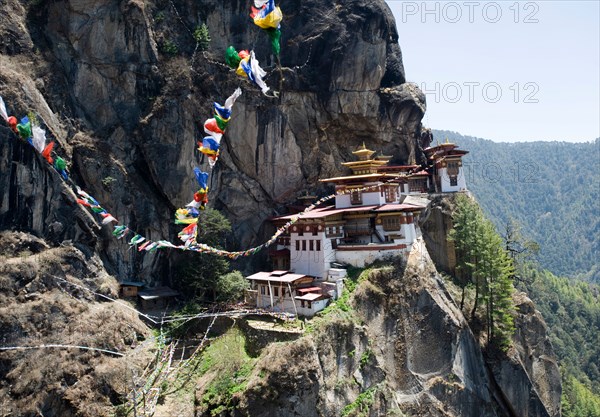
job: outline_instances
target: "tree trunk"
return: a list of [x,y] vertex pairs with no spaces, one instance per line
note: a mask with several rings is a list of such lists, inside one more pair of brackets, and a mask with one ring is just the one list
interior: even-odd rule
[[479,296],[479,278],[476,278],[475,281],[476,284],[475,289],[475,298],[473,307],[471,313],[471,322],[474,322],[475,320],[476,311],[478,306]]
[[492,340],[493,334],[493,328],[494,324],[493,319],[493,302],[494,304],[493,295],[493,290],[491,284],[489,287],[488,312],[488,344],[490,344]]

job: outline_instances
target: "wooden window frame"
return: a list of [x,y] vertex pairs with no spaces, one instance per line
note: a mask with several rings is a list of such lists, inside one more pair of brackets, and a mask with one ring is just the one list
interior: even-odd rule
[[382,218],[382,222],[383,230],[386,231],[400,231],[401,229],[401,220],[399,216],[386,216]]
[[385,200],[388,204],[389,203],[396,201],[397,195],[397,191],[396,187],[391,186],[387,185],[384,190],[385,192]]
[[358,190],[354,190],[350,192],[350,201],[351,205],[359,205],[363,204],[362,192]]

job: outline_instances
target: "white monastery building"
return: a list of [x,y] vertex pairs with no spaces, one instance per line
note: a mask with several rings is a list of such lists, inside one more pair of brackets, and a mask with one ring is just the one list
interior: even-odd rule
[[[353,174],[319,180],[335,186],[336,196],[334,205],[318,207],[304,214],[278,239],[276,248],[269,253],[276,272],[260,272],[247,277],[251,284],[250,296],[258,307],[272,309],[310,317],[325,307],[331,298],[337,298],[341,293],[346,270],[335,267],[341,264],[363,267],[373,261],[408,254],[421,232],[417,224],[418,216],[426,207],[422,199],[416,197],[429,192],[448,192],[467,191],[461,159],[468,151],[458,150],[455,144],[448,143],[424,149],[429,164],[425,168],[415,165],[389,166],[390,157],[382,156],[372,158],[375,152],[364,147],[352,152],[358,160],[343,163]],[[271,219],[275,226],[280,227],[298,214],[292,214]]]

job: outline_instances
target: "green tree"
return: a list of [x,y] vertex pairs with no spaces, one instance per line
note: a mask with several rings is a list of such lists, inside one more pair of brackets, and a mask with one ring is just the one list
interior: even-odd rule
[[160,49],[162,53],[173,56],[178,54],[179,50],[177,45],[172,41],[169,39],[165,39],[161,44]]
[[207,25],[204,23],[201,25],[196,27],[193,34],[194,38],[196,41],[200,50],[203,51],[208,50],[211,40],[209,32]]
[[478,246],[476,240],[478,234],[476,230],[481,214],[475,205],[470,202],[469,199],[459,196],[456,200],[456,206],[452,217],[453,227],[450,231],[449,240],[453,242],[456,256],[456,282],[462,290],[460,306],[461,311],[464,307],[465,293],[467,288],[477,281],[475,276],[477,261],[477,255],[476,251]]
[[[204,253],[191,252],[184,254],[183,258],[179,265],[175,281],[178,287],[186,294],[193,298],[201,297],[217,300],[217,288],[219,279],[229,271],[230,266],[228,260],[222,257]],[[231,232],[231,224],[219,211],[208,208],[199,215],[197,241],[220,249],[224,243],[227,234]]]
[[217,296],[217,284],[220,277],[228,272],[230,267],[229,263],[225,258],[209,254],[191,252],[193,253],[186,253],[177,271],[176,284],[185,294],[191,298],[202,298],[210,300],[216,300]]
[[496,232],[493,224],[486,219],[478,205],[471,199],[463,195],[458,195],[455,200],[456,205],[453,215],[453,228],[450,233],[450,238],[454,243],[456,258],[457,283],[462,288],[461,303],[461,310],[464,306],[465,293],[467,286],[473,285],[475,293],[470,316],[471,323],[476,323],[479,306],[483,303],[485,307],[485,325],[487,329],[488,342],[503,349],[507,348],[514,330],[514,306],[512,300],[513,287],[511,278],[514,274],[513,263],[504,247],[503,240]]
[[512,260],[515,268],[515,274],[513,279],[518,280],[523,280],[523,275],[519,273],[520,270],[523,265],[534,260],[540,249],[539,244],[533,240],[525,238],[523,234],[521,225],[514,219],[510,218],[505,224],[502,237],[504,240],[505,249]]
[[249,289],[249,283],[240,272],[236,270],[221,276],[218,280],[216,286],[217,300],[221,301],[232,302],[243,299],[245,290]]
[[600,289],[597,285],[554,275],[550,272],[538,269],[535,265],[527,264],[522,267],[523,280],[517,282],[518,288],[527,292],[544,318],[548,327],[551,342],[561,365],[563,373],[563,381],[566,385],[566,377],[573,377],[600,398],[600,372],[597,367],[600,362],[600,297]]
[[596,395],[574,377],[570,375],[563,376],[563,395],[561,401],[562,415],[565,417],[600,417],[600,396]]
[[218,210],[208,208],[200,213],[198,224],[198,234],[197,241],[201,242],[213,247],[222,248],[225,242],[225,238],[231,231],[231,224],[228,219],[223,216]]
[[484,274],[486,276],[487,292],[488,296],[487,305],[488,318],[487,319],[488,341],[504,350],[509,346],[511,337],[514,332],[514,307],[512,296],[514,289],[512,279],[514,272],[513,263],[508,254],[504,249],[502,239],[496,232],[494,226],[490,221],[486,220],[484,224],[485,237],[484,241],[487,246],[488,254],[486,258]]

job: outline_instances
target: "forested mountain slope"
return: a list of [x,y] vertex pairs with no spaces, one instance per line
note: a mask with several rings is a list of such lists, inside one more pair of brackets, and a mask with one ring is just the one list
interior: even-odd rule
[[522,289],[527,291],[548,324],[550,338],[560,363],[563,376],[563,417],[600,416],[600,289],[597,285],[555,276],[547,271],[539,271],[528,266],[522,272],[523,280],[517,285]]
[[434,143],[448,140],[471,152],[464,159],[468,186],[501,233],[508,219],[513,218],[523,226],[523,232],[540,244],[539,260],[542,266],[559,275],[572,277],[576,276],[600,283],[600,269],[598,265],[598,254],[600,246],[600,140],[584,143],[548,142],[501,143],[462,135],[452,131],[435,130]]

